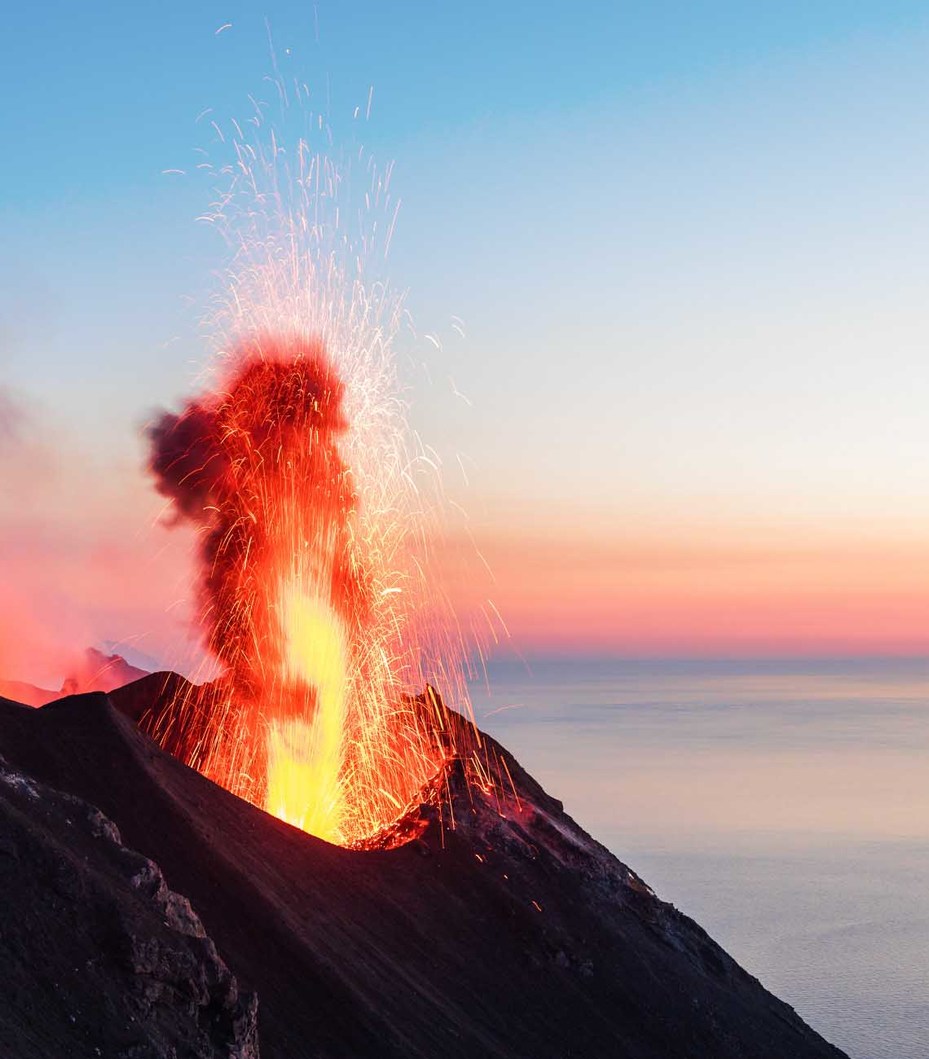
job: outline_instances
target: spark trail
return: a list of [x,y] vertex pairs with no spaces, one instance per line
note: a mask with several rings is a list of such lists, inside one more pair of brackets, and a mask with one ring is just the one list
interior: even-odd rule
[[[388,180],[363,154],[344,167],[300,139],[289,154],[256,103],[254,143],[233,121],[234,163],[219,170],[224,187],[206,218],[226,235],[233,254],[211,317],[217,350],[204,392],[150,427],[151,472],[178,517],[200,531],[200,618],[206,646],[225,671],[208,696],[177,705],[164,724],[164,742],[185,730],[184,759],[221,784],[295,825],[336,843],[357,845],[388,827],[441,767],[455,742],[444,715],[410,696],[432,680],[459,707],[468,705],[463,669],[465,646],[433,570],[430,546],[440,530],[442,509],[436,464],[417,444],[408,427],[392,348],[404,314],[401,301],[376,274],[397,220]],[[359,209],[350,208],[346,188],[359,166],[365,176]]]

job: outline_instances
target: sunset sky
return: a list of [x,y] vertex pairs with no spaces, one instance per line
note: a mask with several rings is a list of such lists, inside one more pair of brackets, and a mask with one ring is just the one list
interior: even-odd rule
[[20,5],[6,14],[0,46],[5,161],[0,174],[0,676],[54,680],[67,645],[115,641],[180,666],[190,574],[184,537],[155,524],[161,507],[142,471],[141,429],[154,410],[188,394],[208,352],[197,325],[226,250],[214,231],[196,221],[211,197],[195,148],[217,146],[203,113],[248,114],[248,95],[269,92],[270,34],[281,69],[302,74],[334,130],[336,153],[364,145],[380,162],[395,160],[394,191],[403,201],[388,268],[417,325],[400,350],[416,430],[443,456],[446,483],[494,577],[479,585],[448,560],[448,584],[463,610],[489,594],[521,652],[565,651],[640,656],[926,653],[929,613],[929,11],[916,2],[498,3],[165,3]]

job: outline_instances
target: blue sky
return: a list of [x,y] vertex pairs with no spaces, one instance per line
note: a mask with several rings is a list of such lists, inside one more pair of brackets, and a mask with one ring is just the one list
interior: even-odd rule
[[[138,428],[150,411],[186,393],[206,354],[196,324],[224,251],[214,232],[194,220],[209,199],[209,183],[194,172],[196,146],[212,147],[204,108],[221,117],[248,113],[248,93],[267,94],[271,61],[267,22],[281,71],[301,75],[345,151],[361,141],[380,161],[397,160],[393,189],[404,200],[389,267],[421,330],[439,336],[441,352],[420,344],[408,352],[429,369],[410,373],[414,423],[454,466],[459,453],[471,469],[470,487],[450,481],[451,492],[497,533],[511,532],[540,509],[559,532],[617,537],[728,534],[762,524],[769,541],[854,531],[910,541],[929,512],[927,366],[929,11],[917,3],[689,3],[631,4],[301,4],[23,5],[7,13],[0,48],[5,163],[0,172],[0,379],[129,477],[139,465]],[[371,119],[352,122],[352,112],[374,86]]]
[[[280,63],[306,77],[339,134],[398,164],[395,185],[404,201],[392,270],[426,329],[441,330],[453,314],[464,318],[470,335],[503,348],[448,352],[459,385],[509,404],[525,387],[524,362],[530,360],[547,394],[575,374],[568,388],[585,388],[612,361],[615,381],[634,392],[660,344],[671,367],[688,375],[701,356],[681,349],[679,330],[696,331],[695,344],[739,345],[747,328],[770,328],[775,308],[804,317],[850,295],[881,300],[890,280],[910,298],[926,266],[920,208],[925,200],[926,154],[921,134],[929,77],[924,73],[929,16],[919,4],[164,4],[151,13],[130,5],[23,6],[8,16],[0,68],[8,159],[0,175],[0,217],[6,230],[1,264],[14,373],[28,387],[53,369],[78,388],[99,363],[117,396],[138,403],[133,381],[163,392],[179,370],[189,375],[200,354],[190,329],[223,248],[194,220],[209,195],[205,182],[162,175],[194,163],[193,149],[209,139],[195,117],[211,106],[218,116],[248,112],[247,94],[267,90],[269,24]],[[374,85],[373,119],[360,131],[348,119]],[[564,373],[559,351],[567,342],[583,346]]]

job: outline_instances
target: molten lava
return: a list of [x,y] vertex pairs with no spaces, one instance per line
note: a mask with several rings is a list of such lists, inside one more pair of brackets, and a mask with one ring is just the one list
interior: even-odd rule
[[[206,702],[178,704],[172,724],[188,726],[192,710],[202,713],[196,737],[183,743],[185,760],[223,786],[304,830],[341,844],[358,844],[396,819],[445,758],[437,739],[400,688],[395,660],[416,647],[412,631],[381,605],[389,577],[382,548],[359,526],[359,500],[351,471],[339,450],[348,428],[344,385],[320,340],[258,336],[239,348],[220,387],[174,414],[167,413],[150,429],[151,465],[159,490],[171,500],[178,516],[201,528],[201,609],[206,645],[226,671]],[[163,741],[173,737],[168,724]]]

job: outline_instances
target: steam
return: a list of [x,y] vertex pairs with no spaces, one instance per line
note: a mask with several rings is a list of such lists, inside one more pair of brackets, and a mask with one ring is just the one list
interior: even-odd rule
[[193,670],[202,655],[189,641],[184,619],[185,603],[178,598],[189,581],[190,531],[179,533],[155,547],[150,535],[160,503],[126,457],[95,453],[87,439],[73,433],[43,405],[41,398],[0,384],[0,680],[18,680],[56,691],[66,678],[83,670],[85,648],[111,640],[139,643],[151,654]]
[[0,457],[4,456],[17,442],[20,438],[25,418],[25,412],[8,387],[0,386]]
[[36,549],[49,539],[44,527],[41,508],[44,497],[56,484],[54,460],[36,412],[25,399],[6,386],[0,385],[0,488],[5,502],[0,513],[0,583],[3,587],[0,611],[0,678],[29,678],[55,685],[78,658],[76,643],[86,634],[68,606],[56,606],[52,587],[30,576]]

